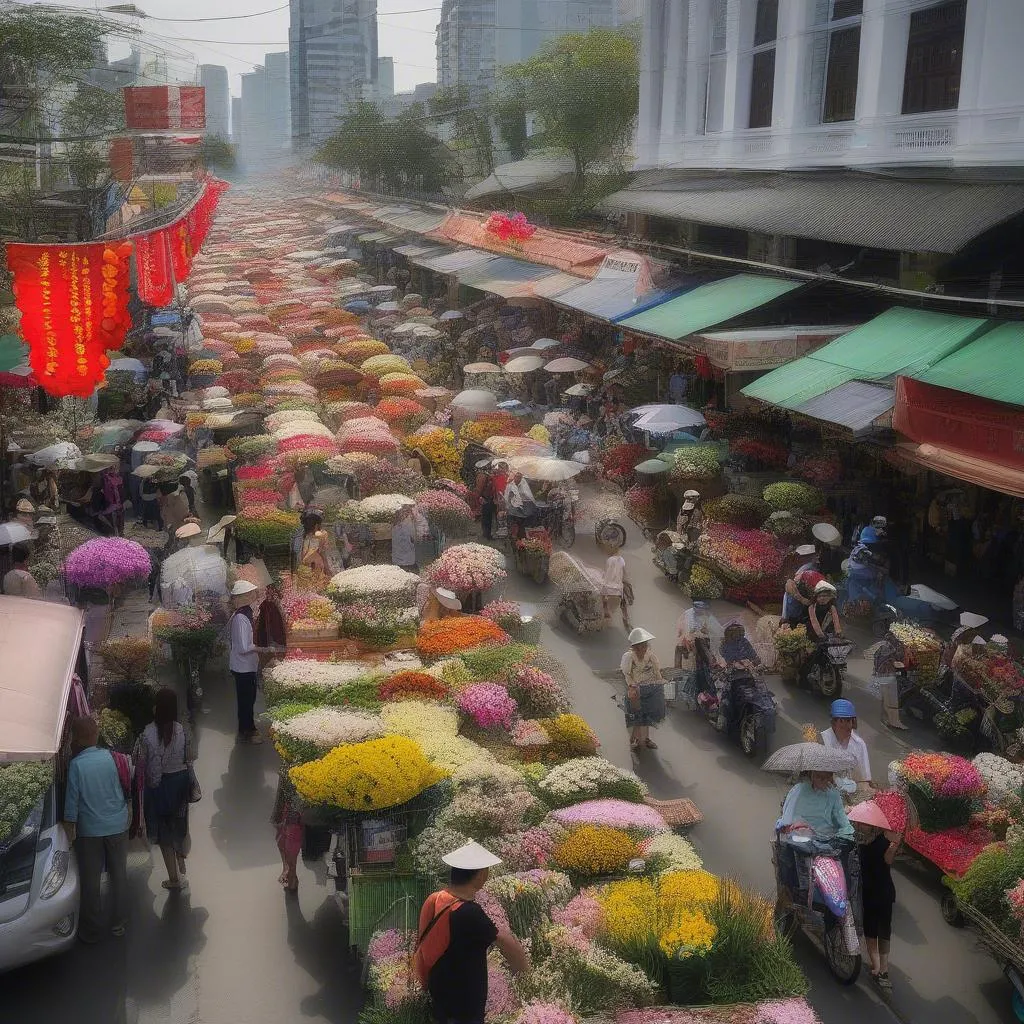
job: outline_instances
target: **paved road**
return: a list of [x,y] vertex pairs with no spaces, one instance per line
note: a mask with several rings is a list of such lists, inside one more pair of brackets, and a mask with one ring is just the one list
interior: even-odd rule
[[[357,970],[345,959],[345,929],[331,884],[320,865],[302,867],[298,899],[286,898],[276,883],[279,861],[268,821],[275,790],[276,756],[270,747],[235,747],[232,696],[226,679],[208,680],[209,713],[200,719],[198,772],[205,798],[193,808],[189,893],[173,897],[160,888],[161,872],[141,849],[131,854],[132,918],[129,935],[0,978],[0,1017],[4,1022],[73,1021],[83,1024],[347,1024],[355,1019],[360,1001]],[[690,796],[707,815],[691,836],[709,868],[770,892],[774,884],[767,845],[785,786],[762,772],[701,719],[676,710],[656,733],[660,749],[632,759],[616,698],[622,691],[614,671],[626,642],[620,626],[582,638],[562,627],[545,629],[542,645],[567,666],[573,700],[598,732],[606,757],[623,766],[633,765],[658,797]],[[892,974],[898,1018],[916,1024],[993,1024],[1012,1021],[1008,985],[969,934],[947,927],[939,913],[937,884],[903,869],[899,873]],[[632,530],[628,556],[637,597],[633,618],[656,633],[658,653],[669,662],[682,596],[651,568],[647,549]],[[812,981],[811,999],[825,1024],[896,1020],[865,982],[843,990],[829,978],[821,955],[801,939],[797,951]],[[783,715],[775,743],[797,740],[801,722],[828,723],[825,702],[776,684]],[[854,694],[869,711],[860,718],[877,777],[903,748],[900,740],[875,725],[874,701]],[[526,602],[546,599],[545,591],[517,578],[510,583],[509,594]],[[581,531],[577,554],[596,565],[602,562],[589,537]],[[852,674],[866,681],[868,665],[855,661]],[[912,741],[928,746],[931,736],[910,734]]]

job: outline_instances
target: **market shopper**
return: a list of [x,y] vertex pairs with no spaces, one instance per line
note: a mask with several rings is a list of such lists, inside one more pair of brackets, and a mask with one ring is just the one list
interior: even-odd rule
[[178,718],[178,702],[175,690],[163,687],[155,694],[154,717],[141,734],[137,748],[136,771],[142,772],[145,780],[144,807],[147,835],[151,844],[159,846],[168,876],[161,884],[166,890],[180,890],[185,883],[186,861],[190,847],[188,812],[191,789],[190,767],[194,759],[190,736]]
[[661,674],[661,667],[649,644],[655,639],[654,635],[642,627],[636,627],[629,633],[630,648],[623,656],[620,663],[620,669],[626,681],[627,693],[624,707],[626,724],[630,731],[630,748],[635,751],[644,746],[648,749],[657,749],[657,744],[649,737],[649,729],[663,721],[666,713],[664,681]]
[[831,719],[831,727],[822,734],[822,742],[827,747],[850,755],[854,758],[855,766],[850,776],[837,778],[837,784],[842,791],[851,796],[856,795],[865,796],[869,790],[876,788],[871,781],[871,771],[868,747],[857,731],[858,720],[855,705],[847,699],[839,699],[832,702],[830,709]]
[[613,613],[613,607],[617,605],[621,613],[624,630],[630,631],[629,607],[632,596],[632,589],[627,573],[626,563],[619,549],[615,549],[606,561],[602,586],[602,595],[604,618],[610,623]]
[[240,580],[232,586],[231,595],[234,609],[229,622],[229,668],[235,681],[239,741],[260,745],[263,741],[255,724],[254,713],[259,665],[259,655],[267,652],[256,646],[254,638],[254,621],[252,607],[258,593],[256,585],[248,581]]
[[419,569],[417,551],[417,543],[426,537],[429,527],[421,514],[411,502],[401,508],[391,531],[392,564],[418,575]]
[[28,569],[28,563],[32,554],[32,550],[29,544],[24,542],[13,545],[12,550],[12,568],[4,575],[2,583],[2,591],[5,596],[39,599],[42,595],[39,585]]
[[97,722],[89,715],[72,720],[72,759],[69,766],[64,808],[64,821],[69,840],[75,844],[80,886],[79,939],[88,945],[99,941],[103,923],[101,877],[105,867],[109,881],[111,931],[116,936],[124,935],[127,923],[127,885],[126,868],[130,809],[128,797],[130,780],[122,777],[113,753],[98,746],[99,731]]
[[489,471],[489,460],[482,460],[476,463],[477,472],[476,487],[476,492],[480,505],[481,525],[484,539],[488,541],[492,539],[493,524],[496,511],[496,496],[494,476]]
[[487,953],[492,945],[497,945],[512,973],[517,974],[529,969],[529,957],[522,944],[510,931],[498,928],[475,900],[488,878],[490,869],[502,861],[477,842],[470,842],[441,858],[451,871],[448,886],[429,895],[420,912],[414,967],[418,979],[429,995],[437,1024],[484,1024],[488,989]]
[[271,649],[276,648],[283,650],[287,645],[287,636],[284,613],[280,603],[283,596],[280,583],[274,582],[267,585],[263,600],[258,609],[255,625],[255,642],[258,647]]
[[278,880],[287,892],[295,893],[298,888],[297,861],[303,845],[303,830],[302,819],[293,785],[288,778],[286,770],[282,769],[279,776],[277,792],[270,822],[275,827],[275,837],[282,862],[282,870]]

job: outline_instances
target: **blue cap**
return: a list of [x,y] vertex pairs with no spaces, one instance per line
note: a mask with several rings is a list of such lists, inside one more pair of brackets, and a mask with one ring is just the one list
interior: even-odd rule
[[854,705],[849,699],[838,699],[831,703],[830,713],[832,718],[857,718],[857,713]]
[[879,539],[877,532],[873,527],[867,526],[861,531],[859,540],[863,543],[877,543]]

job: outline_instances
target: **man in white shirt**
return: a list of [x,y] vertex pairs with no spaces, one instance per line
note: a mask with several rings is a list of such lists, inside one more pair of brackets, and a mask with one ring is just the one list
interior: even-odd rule
[[418,541],[427,535],[428,527],[423,517],[413,505],[408,505],[402,509],[392,530],[391,540],[392,544],[392,564],[414,573],[418,573],[417,551],[416,546]]
[[516,472],[507,485],[503,497],[507,508],[517,512],[527,511],[527,504],[535,504],[535,499],[531,488],[520,472]]
[[856,709],[851,701],[844,699],[834,700],[831,706],[831,728],[825,731],[821,737],[826,747],[852,755],[855,761],[855,765],[850,775],[836,780],[840,789],[847,792],[864,791],[874,788],[871,778],[870,760],[866,743],[856,732],[857,720]]
[[241,579],[232,586],[231,594],[234,610],[229,622],[229,668],[235,680],[238,723],[238,737],[240,741],[256,744],[262,743],[262,738],[255,724],[254,713],[259,665],[259,655],[266,652],[255,645],[252,605],[258,594],[258,588],[250,582]]

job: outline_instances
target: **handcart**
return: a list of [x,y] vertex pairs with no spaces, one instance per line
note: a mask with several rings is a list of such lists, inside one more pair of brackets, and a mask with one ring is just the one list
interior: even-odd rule
[[975,930],[982,945],[1000,967],[1012,986],[1011,1003],[1015,1015],[1018,1020],[1024,1022],[1024,949],[1019,941],[1012,938],[1008,935],[986,916],[968,904],[964,904],[960,906],[963,918]]
[[599,571],[585,565],[575,557],[563,551],[556,551],[550,557],[549,576],[559,589],[560,595],[558,610],[560,617],[580,633],[601,631],[605,624],[604,606],[602,594],[603,576]]

